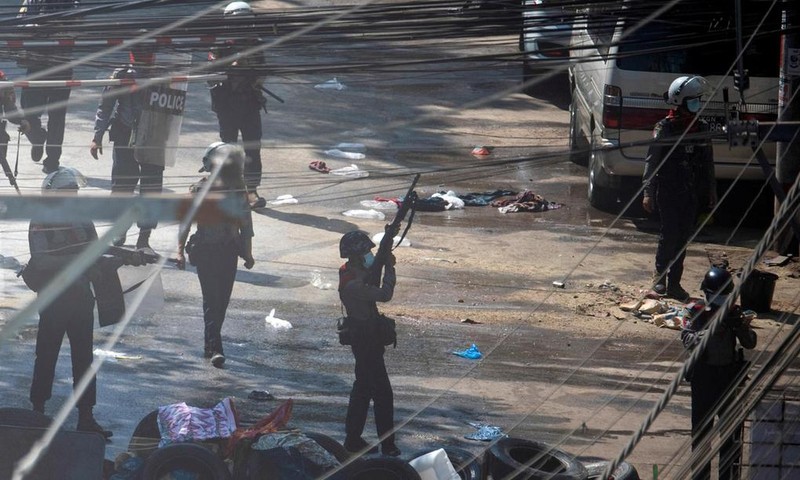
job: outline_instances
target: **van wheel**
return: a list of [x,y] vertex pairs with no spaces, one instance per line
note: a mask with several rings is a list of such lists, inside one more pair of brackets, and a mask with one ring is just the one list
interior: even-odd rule
[[613,212],[616,207],[616,192],[612,189],[600,184],[609,182],[604,182],[606,175],[596,158],[594,144],[592,144],[588,169],[588,181],[587,194],[590,205],[600,210]]
[[570,161],[578,165],[587,166],[589,162],[590,153],[586,139],[581,135],[578,123],[576,98],[573,90],[569,110],[570,119],[569,130],[569,157]]

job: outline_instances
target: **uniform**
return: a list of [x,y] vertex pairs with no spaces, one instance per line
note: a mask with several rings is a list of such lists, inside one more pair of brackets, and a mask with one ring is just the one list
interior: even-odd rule
[[[105,132],[108,131],[110,140],[114,143],[112,155],[113,163],[111,177],[111,193],[132,194],[138,183],[141,194],[161,193],[163,188],[163,178],[164,166],[138,162],[134,154],[135,131],[142,111],[144,99],[142,91],[138,90],[125,91],[132,87],[126,86],[119,87],[106,86],[96,112],[93,143],[101,146]],[[134,64],[115,70],[111,76],[115,79],[134,79],[139,76]],[[141,241],[144,233],[144,244],[137,243],[137,247],[147,246],[150,230],[156,227],[157,223],[148,223],[138,222]]]
[[[742,321],[742,309],[734,305],[715,333],[709,340],[699,361],[693,367],[690,375],[692,410],[692,447],[694,451],[706,439],[713,425],[713,418],[704,425],[706,419],[721,398],[737,386],[737,380],[746,365],[741,351],[737,351],[736,345],[737,341],[747,350],[756,347],[757,336],[753,329]],[[685,348],[691,351],[708,333],[707,327],[718,307],[714,305],[707,306],[701,300],[692,309],[694,313],[688,325],[681,331],[681,339]],[[724,440],[720,452],[720,480],[735,480],[739,478],[738,464],[741,453],[741,426],[731,436]],[[710,480],[710,460],[693,465],[693,480]],[[722,419],[726,414],[735,415],[734,407],[729,400],[716,414]]]
[[[27,114],[26,118],[32,126],[26,136],[33,146],[31,154],[33,160],[38,162],[46,151],[46,156],[43,162],[43,168],[46,173],[55,171],[60,164],[65,128],[67,105],[71,92],[69,87],[22,88],[20,103]],[[35,50],[27,50],[25,57],[20,63],[27,67],[26,77],[36,80],[71,80],[73,75],[72,69],[68,68],[42,76],[41,72],[60,65],[54,63],[52,50]],[[50,14],[76,8],[80,3],[76,0],[25,0],[20,10],[20,17]],[[41,113],[47,112],[47,129],[42,128]],[[65,57],[70,53],[65,49],[61,49],[56,56]]]
[[[374,404],[375,423],[378,435],[382,437],[393,429],[394,425],[393,393],[383,357],[385,349],[373,336],[359,332],[353,332],[351,349],[355,359],[355,379],[350,396],[345,425],[346,436],[345,447],[352,451],[357,451],[367,446],[361,437],[366,421],[371,400]],[[366,270],[359,268],[352,268],[348,262],[340,270],[339,295],[349,318],[362,322],[370,322],[378,313],[376,302],[388,302],[392,298],[396,281],[395,267],[387,263],[384,270],[383,281],[380,287],[367,284]],[[382,449],[385,454],[393,449],[396,450],[394,434],[390,434],[382,441]]]
[[[8,142],[10,141],[10,137],[6,130],[6,120],[18,125],[23,122],[23,113],[16,107],[16,96],[13,87],[5,87],[0,90],[0,114],[2,117],[2,123],[0,123],[0,159],[6,160],[7,156]],[[6,81],[7,79],[4,73],[0,70],[0,81]]]
[[[694,229],[699,198],[707,199],[716,190],[712,147],[709,138],[697,138],[698,134],[709,132],[708,123],[690,114],[683,114],[678,110],[670,110],[668,116],[657,123],[653,134],[655,141],[648,149],[644,174],[645,196],[655,199],[656,208],[660,216],[661,225],[655,261],[656,282],[665,285],[668,290],[682,290],[680,286],[686,247]],[[681,139],[677,146],[673,145],[693,120],[694,123],[685,138]]]
[[[243,44],[231,45],[212,50],[209,54],[209,60],[218,61],[227,66],[228,80],[211,83],[211,105],[218,118],[220,138],[222,142],[236,144],[240,133],[246,157],[244,177],[248,192],[254,193],[261,183],[262,170],[261,149],[262,130],[261,111],[265,107],[266,100],[261,89],[264,79],[263,75],[253,70],[264,66],[264,57],[261,51],[243,56],[239,52],[261,45],[261,40],[254,40]],[[257,206],[264,207],[264,201]]]
[[[89,277],[85,274],[71,284],[49,305],[40,311],[33,376],[30,393],[30,399],[36,409],[51,397],[56,365],[64,335],[69,339],[72,363],[73,385],[77,384],[91,365],[93,358],[94,295],[91,290]],[[49,272],[46,278],[52,278],[90,243],[98,238],[93,223],[57,225],[45,225],[32,221],[29,228],[29,241],[31,256],[29,266],[35,265],[37,269]],[[96,382],[94,378],[77,403],[79,409],[90,409],[96,403]]]

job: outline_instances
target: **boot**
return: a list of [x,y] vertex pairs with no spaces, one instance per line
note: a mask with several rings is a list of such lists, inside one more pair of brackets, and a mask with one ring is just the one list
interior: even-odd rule
[[666,273],[662,272],[654,271],[652,278],[652,290],[659,295],[663,296],[667,294],[667,284]]
[[223,353],[215,352],[211,357],[211,364],[216,368],[222,368],[225,362],[226,358]]
[[666,295],[670,298],[677,300],[681,302],[687,302],[690,298],[690,294],[678,283],[670,283],[667,289]]
[[113,432],[105,429],[99,425],[93,416],[92,409],[91,407],[87,408],[79,408],[79,416],[77,426],[77,430],[83,432],[96,433],[102,435],[106,440],[113,436]]
[[42,402],[36,401],[32,401],[32,410],[39,413],[44,414],[45,408],[45,403],[43,400]]
[[386,443],[382,444],[381,449],[381,453],[388,456],[397,457],[401,455],[400,449],[393,443]]
[[139,234],[136,245],[136,249],[150,248],[149,241],[152,230],[150,229],[140,229]]

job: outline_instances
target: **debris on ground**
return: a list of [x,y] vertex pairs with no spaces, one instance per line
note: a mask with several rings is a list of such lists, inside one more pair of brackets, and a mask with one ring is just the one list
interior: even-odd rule
[[328,174],[331,170],[324,161],[313,161],[309,163],[309,169],[323,173]]
[[318,289],[325,290],[330,290],[334,289],[334,285],[330,282],[325,281],[322,276],[322,272],[318,270],[314,270],[311,274],[311,285]]
[[771,258],[763,260],[763,263],[768,266],[784,266],[791,260],[791,256],[782,255],[778,255],[778,256]]
[[464,350],[460,351],[453,351],[452,353],[461,357],[469,359],[478,359],[482,358],[482,354],[479,350],[477,346],[473,343],[470,347]]
[[385,214],[376,210],[372,209],[368,210],[358,209],[343,211],[343,215],[356,218],[368,219],[381,220],[385,220]]
[[461,320],[461,323],[468,324],[480,324],[483,322],[477,321],[469,318],[465,318]]
[[561,208],[563,204],[548,201],[542,196],[528,190],[526,190],[510,199],[501,199],[492,201],[490,205],[497,208],[502,213],[529,212],[541,212]]
[[272,400],[276,397],[269,392],[265,390],[252,390],[248,396],[248,399],[258,401],[265,401]]
[[113,361],[118,360],[139,360],[143,357],[139,355],[131,355],[113,351],[96,348],[93,350],[93,354],[98,357],[103,357]]
[[275,200],[268,201],[267,203],[271,205],[278,205],[297,204],[299,201],[290,194],[286,194],[278,196]]
[[481,157],[482,156],[486,156],[491,154],[491,150],[489,147],[483,146],[477,146],[472,149],[471,153],[472,155]]
[[[402,238],[401,242],[401,236],[398,235],[393,238],[392,248],[403,247],[412,247],[412,242],[407,238]],[[372,242],[379,246],[383,238],[385,232],[379,232],[371,237]]]
[[345,85],[338,81],[337,77],[334,78],[325,82],[318,84],[314,86],[315,89],[324,90],[336,90],[340,91],[346,89],[346,85]]
[[276,329],[292,329],[292,324],[288,321],[277,318],[274,317],[275,312],[274,307],[270,312],[268,316],[265,317],[265,322],[267,326],[270,326]]
[[495,440],[495,439],[507,436],[500,427],[492,425],[473,422],[469,422],[467,424],[478,430],[474,433],[465,435],[464,438],[472,440],[489,441]]
[[369,176],[369,172],[362,170],[360,170],[358,166],[352,163],[350,166],[333,169],[329,173],[333,175],[342,176],[350,178],[363,178]]

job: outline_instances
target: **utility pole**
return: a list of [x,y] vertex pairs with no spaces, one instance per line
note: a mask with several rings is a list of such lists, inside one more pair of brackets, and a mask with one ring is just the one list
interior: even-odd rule
[[[795,0],[783,0],[779,88],[778,103],[779,111],[778,122],[800,121],[800,30],[800,8]],[[788,141],[777,142],[776,177],[786,192],[800,174],[800,138],[796,135]],[[786,228],[777,236],[775,249],[782,254],[791,253],[798,254],[798,240],[792,236],[790,229]],[[775,210],[777,211],[780,200],[776,198]],[[800,220],[800,213],[795,213],[795,221]]]

